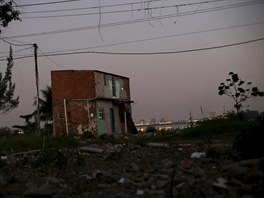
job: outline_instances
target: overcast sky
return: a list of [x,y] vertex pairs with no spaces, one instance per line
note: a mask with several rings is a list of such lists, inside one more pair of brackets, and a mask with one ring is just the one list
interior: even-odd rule
[[[79,0],[66,2],[61,0],[15,0],[21,11],[21,22],[13,22],[6,28],[2,30],[1,38],[15,44],[28,44],[35,43],[39,46],[38,55],[38,61],[40,81],[40,89],[44,89],[46,85],[50,85],[50,71],[67,69],[80,70],[99,70],[125,76],[130,78],[131,96],[133,101],[132,110],[134,120],[166,117],[171,120],[188,119],[190,110],[195,118],[202,118],[200,108],[201,106],[206,117],[212,112],[221,113],[225,110],[233,110],[233,101],[226,96],[218,96],[218,85],[226,80],[230,71],[237,73],[245,81],[252,81],[254,86],[264,89],[264,40],[238,45],[214,49],[185,52],[183,51],[229,45],[264,38],[264,0],[214,0],[208,1],[196,0]],[[20,97],[19,107],[8,114],[0,117],[0,126],[10,126],[23,123],[23,119],[18,116],[31,113],[34,109],[33,104],[33,98],[36,94],[33,48],[27,49],[31,46],[13,46],[15,58],[22,58],[15,60],[12,79],[16,84],[16,90],[15,95]],[[249,105],[248,109],[264,111],[264,98],[250,99],[244,105]],[[6,59],[9,49],[9,45],[0,39],[0,60]],[[83,53],[79,54],[74,52],[113,52],[118,54],[105,54]],[[6,66],[6,61],[0,61],[0,71],[4,73]],[[158,51],[162,54],[135,55],[133,53],[152,53]],[[76,54],[55,56],[57,54],[73,52]],[[47,54],[55,55],[49,57],[40,55]],[[132,53],[125,55],[117,53]],[[31,56],[27,58],[20,57]]]

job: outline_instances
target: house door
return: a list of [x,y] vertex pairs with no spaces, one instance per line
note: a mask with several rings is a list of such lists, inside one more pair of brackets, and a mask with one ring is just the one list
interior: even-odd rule
[[111,131],[113,134],[115,131],[115,123],[114,110],[113,108],[110,108],[110,117]]

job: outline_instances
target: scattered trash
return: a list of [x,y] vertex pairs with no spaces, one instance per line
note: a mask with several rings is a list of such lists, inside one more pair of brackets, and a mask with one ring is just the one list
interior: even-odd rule
[[140,196],[144,195],[144,191],[139,189],[138,189],[136,194],[139,196]]
[[118,181],[118,183],[122,184],[125,183],[125,178],[120,178]]
[[194,152],[191,154],[191,158],[195,158],[200,159],[198,158],[203,158],[207,155],[206,154],[205,152]]
[[213,184],[212,182],[213,186],[220,188],[227,189],[228,188],[226,184],[227,182],[227,180],[221,177],[219,177],[218,179],[217,177],[217,182],[213,182]]
[[147,143],[146,146],[157,148],[169,148],[169,145],[165,143]]
[[6,156],[1,156],[0,159],[3,160],[7,160],[9,158]]

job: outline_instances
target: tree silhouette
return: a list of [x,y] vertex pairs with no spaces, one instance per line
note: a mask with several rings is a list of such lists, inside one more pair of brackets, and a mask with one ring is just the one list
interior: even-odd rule
[[[13,97],[14,96],[15,84],[11,82],[12,70],[13,64],[14,66],[13,59],[12,49],[10,46],[10,51],[9,56],[7,59],[8,62],[4,78],[2,73],[0,71],[0,114],[8,113],[10,111],[18,106],[19,102],[19,98],[18,96],[15,100]],[[9,23],[13,20],[20,20],[19,16],[20,12],[14,8],[13,3],[15,3],[11,0],[10,1],[0,0],[0,26],[3,27],[7,27]],[[1,33],[1,28],[0,30],[0,35]]]
[[[45,89],[41,90],[42,98],[39,98],[40,108],[40,119],[43,121],[52,121],[52,87],[47,85]],[[34,102],[34,105],[36,105],[36,99]]]
[[12,48],[10,47],[9,57],[7,59],[8,63],[7,64],[6,72],[4,78],[1,72],[0,75],[0,114],[8,113],[10,111],[18,106],[19,102],[19,97],[18,97],[14,99],[15,83],[12,83],[11,79],[12,75],[12,70],[14,63],[13,61]]
[[[13,3],[15,3],[12,0],[7,2],[4,1],[6,0],[0,0],[0,26],[5,27],[7,27],[10,21],[11,22],[13,20],[20,20],[19,16],[20,12],[19,11],[14,9]],[[0,32],[1,34],[1,30],[0,28]]]
[[264,93],[264,92],[259,91],[258,87],[252,87],[252,82],[247,82],[245,85],[245,82],[240,78],[239,78],[238,74],[231,72],[228,74],[232,77],[228,79],[226,79],[226,83],[220,83],[220,85],[218,88],[219,92],[217,93],[220,95],[226,95],[230,97],[234,100],[235,103],[234,106],[236,110],[236,112],[238,115],[242,107],[242,103],[243,103],[250,98],[255,97],[263,97]]
[[[53,120],[52,111],[52,90],[51,86],[47,85],[45,89],[41,90],[41,92],[42,98],[39,98],[40,108],[40,119],[43,123],[44,121],[44,131],[46,127],[48,130],[52,130],[52,125],[51,121]],[[24,115],[20,115],[20,119],[21,118],[25,120],[25,125],[21,126],[22,125],[14,125],[13,127],[18,129],[22,129],[25,133],[29,133],[36,130],[36,114],[37,114],[36,110],[32,112],[32,113]],[[36,106],[37,101],[36,100],[36,96],[34,99],[33,105]]]

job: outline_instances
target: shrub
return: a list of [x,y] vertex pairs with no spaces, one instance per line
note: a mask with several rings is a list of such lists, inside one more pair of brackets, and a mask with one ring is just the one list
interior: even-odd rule
[[258,122],[254,122],[254,126],[250,128],[243,131],[235,137],[233,145],[233,148],[235,152],[240,159],[247,159],[258,158],[264,156],[264,143],[263,145],[264,134],[263,129],[264,131],[264,124],[263,120]]
[[11,130],[7,127],[3,127],[1,128],[0,129],[0,137],[6,136],[11,134]]
[[209,120],[198,123],[198,125],[193,128],[189,128],[184,130],[180,133],[179,134],[180,137],[189,138],[204,138],[208,139],[215,138],[231,138],[233,137],[242,131],[251,127],[253,122],[248,121],[244,120],[237,120],[221,119],[217,119],[215,120]]

